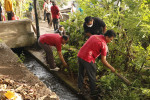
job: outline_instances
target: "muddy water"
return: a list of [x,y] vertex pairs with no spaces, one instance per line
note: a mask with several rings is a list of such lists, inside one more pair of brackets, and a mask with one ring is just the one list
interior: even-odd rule
[[43,67],[34,59],[30,56],[25,56],[25,58],[26,58],[24,62],[25,66],[27,66],[28,69],[32,72],[42,81],[46,84],[48,88],[49,88],[59,96],[60,100],[82,100],[78,98],[77,95],[73,94],[72,91],[71,91],[67,88],[54,76],[50,73]]

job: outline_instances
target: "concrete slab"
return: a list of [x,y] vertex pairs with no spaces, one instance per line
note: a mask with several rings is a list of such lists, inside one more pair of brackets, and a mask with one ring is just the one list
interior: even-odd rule
[[0,38],[3,42],[7,43],[5,44],[11,48],[17,48],[21,47],[30,46],[36,42],[35,40],[36,40],[34,36],[34,34],[31,30],[31,21],[28,19],[23,19],[25,20],[21,20],[5,21],[1,21],[0,24]]

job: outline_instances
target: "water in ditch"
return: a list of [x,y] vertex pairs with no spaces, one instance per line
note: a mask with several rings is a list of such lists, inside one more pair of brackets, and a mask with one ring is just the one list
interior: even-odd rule
[[78,98],[77,95],[73,94],[72,91],[71,91],[67,88],[54,76],[50,73],[42,66],[34,59],[30,56],[28,55],[26,55],[25,58],[26,58],[24,62],[24,64],[30,71],[34,73],[34,75],[36,75],[42,82],[43,80],[43,84],[44,82],[47,86],[49,88],[59,96],[60,100],[82,100]]

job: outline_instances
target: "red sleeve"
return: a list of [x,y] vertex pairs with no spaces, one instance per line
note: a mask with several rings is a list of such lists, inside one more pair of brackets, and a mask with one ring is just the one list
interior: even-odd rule
[[56,47],[57,51],[61,51],[61,44],[57,44]]
[[106,56],[107,54],[108,48],[106,44],[102,42],[101,55]]

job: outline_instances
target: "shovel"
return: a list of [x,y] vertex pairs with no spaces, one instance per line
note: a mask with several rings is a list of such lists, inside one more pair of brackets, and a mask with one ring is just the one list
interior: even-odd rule
[[131,85],[131,82],[127,79],[118,73],[116,71],[115,74],[116,75],[126,83],[127,85]]

